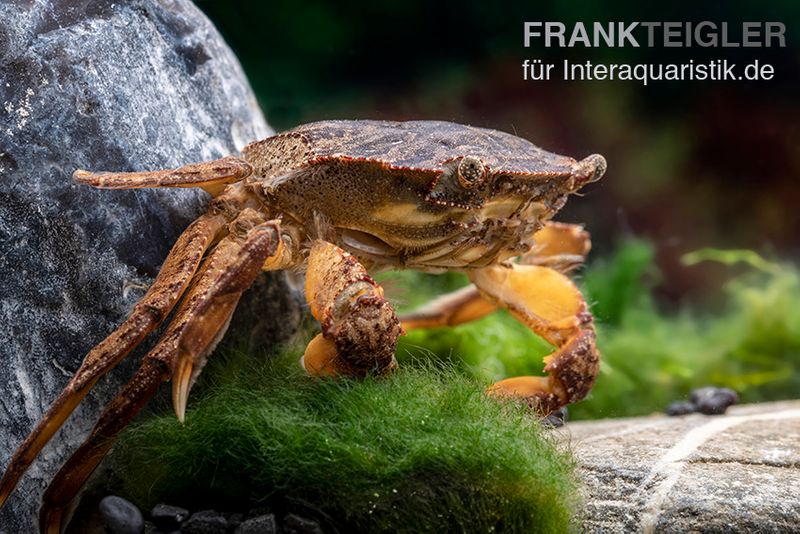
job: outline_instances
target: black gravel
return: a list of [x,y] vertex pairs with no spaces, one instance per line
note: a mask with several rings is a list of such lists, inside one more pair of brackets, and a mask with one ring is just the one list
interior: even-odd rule
[[283,526],[283,531],[287,534],[324,534],[324,532],[319,524],[315,521],[298,516],[294,514],[289,514],[284,517]]
[[103,519],[106,529],[109,534],[141,534],[144,530],[144,519],[139,509],[132,503],[118,496],[110,495],[101,500],[99,504],[99,512]]
[[120,497],[111,495],[102,499],[97,509],[106,532],[112,534],[324,534],[325,530],[316,520],[293,513],[285,514],[280,522],[274,513],[265,507],[252,508],[244,512],[224,512],[208,509],[191,512],[185,508],[163,503],[156,505],[150,512],[146,520],[135,505]]
[[675,401],[668,406],[666,410],[666,414],[670,416],[676,416],[685,415],[697,412],[697,406],[693,403],[689,401]]
[[181,526],[180,531],[184,534],[227,534],[229,526],[226,518],[220,513],[214,510],[204,510],[192,514]]
[[728,407],[734,404],[738,401],[738,394],[734,391],[728,388],[705,387],[696,389],[691,392],[691,400],[697,407],[698,412],[708,415],[716,415],[725,413]]
[[556,428],[560,427],[564,425],[568,418],[568,411],[567,407],[563,407],[550,414],[542,420],[542,424],[547,428]]
[[666,410],[667,415],[672,416],[678,416],[693,413],[699,413],[707,415],[720,415],[725,413],[728,407],[732,406],[738,402],[738,395],[733,389],[709,386],[709,387],[698,388],[691,391],[689,401],[676,401],[670,404]]
[[160,530],[169,531],[177,530],[186,519],[190,518],[190,512],[186,509],[165,504],[158,504],[151,510],[150,519],[155,526]]
[[278,525],[274,514],[264,514],[248,519],[240,524],[235,530],[235,534],[276,534],[278,531]]

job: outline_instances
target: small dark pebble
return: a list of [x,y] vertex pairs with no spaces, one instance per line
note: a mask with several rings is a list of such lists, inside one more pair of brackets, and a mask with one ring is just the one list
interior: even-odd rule
[[685,401],[675,401],[670,404],[666,409],[666,414],[669,416],[679,416],[694,413],[697,411],[697,407],[693,402]]
[[226,534],[228,529],[228,523],[224,516],[214,510],[207,510],[194,513],[187,520],[183,522],[180,529],[183,534]]
[[183,522],[190,516],[190,512],[186,509],[175,506],[164,504],[157,504],[151,511],[150,516],[151,520],[159,530],[166,531],[177,530]]
[[144,530],[144,519],[140,511],[135,505],[121,497],[110,495],[102,499],[99,504],[99,510],[105,524],[107,532],[111,534],[141,534]]
[[563,426],[567,420],[568,416],[568,409],[565,407],[563,407],[550,414],[542,420],[542,425],[546,428],[557,428]]
[[284,517],[283,524],[283,532],[290,534],[324,534],[323,530],[316,521],[300,517],[294,514],[289,514]]
[[235,530],[235,534],[275,534],[277,531],[277,524],[274,514],[266,514],[248,519],[240,524]]
[[734,391],[728,388],[706,387],[696,389],[691,392],[690,399],[695,405],[698,412],[708,415],[715,415],[724,414],[728,407],[734,404],[738,401],[738,394]]

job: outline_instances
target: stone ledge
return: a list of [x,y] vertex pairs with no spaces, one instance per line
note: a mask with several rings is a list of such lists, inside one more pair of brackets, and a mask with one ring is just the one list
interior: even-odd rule
[[800,400],[733,407],[724,416],[705,416],[697,414],[679,417],[656,416],[570,423],[556,432],[575,455],[584,485],[585,508],[583,512],[583,531],[592,532],[800,532]]

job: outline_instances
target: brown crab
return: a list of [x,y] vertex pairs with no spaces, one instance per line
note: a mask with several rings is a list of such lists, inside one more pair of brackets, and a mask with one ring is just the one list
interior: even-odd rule
[[[305,268],[305,291],[312,315],[321,323],[321,332],[307,346],[301,363],[310,374],[361,376],[393,370],[396,341],[405,329],[453,325],[476,319],[502,306],[557,348],[545,360],[548,377],[517,377],[491,385],[489,393],[521,397],[545,414],[584,397],[593,385],[599,364],[592,318],[578,290],[563,273],[581,263],[589,248],[588,234],[578,226],[548,222],[571,194],[603,175],[606,161],[597,154],[580,161],[546,152],[523,139],[506,133],[444,122],[327,121],[308,124],[246,146],[242,158],[230,157],[164,171],[121,173],[74,172],[75,181],[101,188],[201,187],[214,196],[206,213],[189,226],[172,249],[155,281],[124,323],[93,349],[49,410],[15,452],[0,483],[0,505],[4,502],[25,470],[94,384],[175,311],[163,336],[143,360],[139,369],[103,412],[91,434],[63,466],[44,493],[39,529],[59,533],[67,524],[75,496],[111,446],[114,438],[165,381],[172,380],[172,399],[178,419],[183,421],[188,393],[214,346],[222,337],[242,293],[262,270]],[[473,284],[399,319],[367,270],[410,268],[431,272],[464,271]]]

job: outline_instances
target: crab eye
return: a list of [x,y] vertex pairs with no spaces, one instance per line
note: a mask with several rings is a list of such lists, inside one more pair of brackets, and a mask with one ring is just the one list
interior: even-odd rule
[[483,181],[486,170],[484,164],[478,157],[472,156],[467,156],[462,158],[458,165],[457,172],[459,183],[466,188],[472,188],[479,184]]

